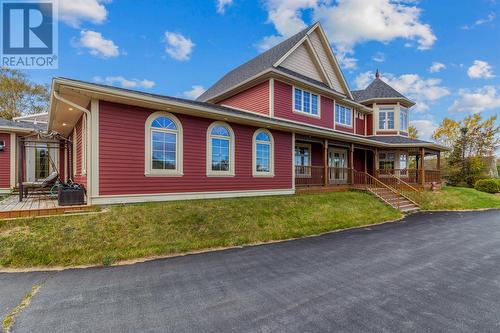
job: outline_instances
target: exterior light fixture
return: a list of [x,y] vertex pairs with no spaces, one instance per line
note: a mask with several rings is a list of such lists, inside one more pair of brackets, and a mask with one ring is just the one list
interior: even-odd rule
[[5,141],[0,141],[0,151],[3,151],[5,147]]

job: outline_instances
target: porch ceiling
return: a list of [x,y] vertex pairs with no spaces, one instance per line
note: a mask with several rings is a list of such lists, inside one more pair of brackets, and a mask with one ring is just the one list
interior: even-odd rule
[[[49,129],[57,132],[66,137],[70,134],[73,128],[82,115],[83,112],[67,104],[52,97],[51,109],[49,123],[50,124]],[[90,102],[90,97],[78,93],[66,87],[61,87],[59,94],[62,97],[82,107],[87,108]]]

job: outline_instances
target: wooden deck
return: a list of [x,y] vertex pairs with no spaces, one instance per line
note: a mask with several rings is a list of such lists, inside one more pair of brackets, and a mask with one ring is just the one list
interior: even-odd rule
[[72,212],[85,211],[89,210],[90,207],[86,205],[72,206],[68,206],[62,207],[57,204],[57,199],[46,195],[31,196],[20,202],[18,195],[12,195],[1,201],[0,202],[0,219],[7,218],[29,217],[44,216],[57,215]]

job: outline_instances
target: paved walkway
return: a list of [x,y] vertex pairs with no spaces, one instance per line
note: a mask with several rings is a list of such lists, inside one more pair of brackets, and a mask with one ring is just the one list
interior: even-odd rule
[[500,211],[453,213],[421,213],[410,216],[401,222],[282,243],[161,260],[128,266],[99,269],[70,270],[54,273],[0,274],[0,314],[3,318],[34,284],[43,283],[42,287],[31,303],[16,319],[12,332],[302,332],[479,332],[500,332]]

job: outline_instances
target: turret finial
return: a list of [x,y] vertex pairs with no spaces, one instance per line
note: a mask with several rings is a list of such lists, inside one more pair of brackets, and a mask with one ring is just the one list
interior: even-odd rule
[[378,79],[380,78],[380,73],[378,69],[377,68],[375,76],[377,80]]

